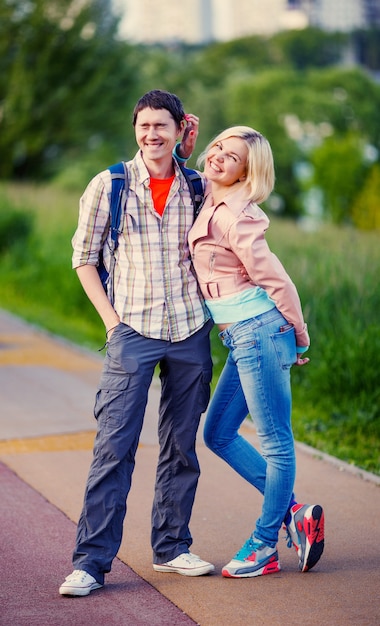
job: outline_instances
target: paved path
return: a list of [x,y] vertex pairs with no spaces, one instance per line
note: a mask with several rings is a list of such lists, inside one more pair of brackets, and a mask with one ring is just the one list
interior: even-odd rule
[[[226,465],[207,450],[199,435],[198,450],[202,471],[191,524],[194,541],[192,550],[216,565],[216,572],[211,576],[192,578],[154,572],[151,563],[150,536],[150,514],[157,454],[156,422],[158,391],[157,382],[152,388],[130,495],[123,542],[105,587],[84,598],[60,597],[58,586],[71,570],[71,555],[94,438],[93,402],[102,361],[100,357],[37,330],[5,312],[0,311],[0,555],[0,626],[99,626],[105,624],[126,626],[184,626],[194,624],[205,626],[260,626],[264,624],[298,626],[378,626],[380,622],[380,548],[378,539],[380,527],[380,479],[364,472],[358,472],[340,462],[315,453],[304,446],[298,446],[296,491],[299,499],[323,504],[326,516],[326,547],[322,559],[312,571],[302,575],[298,570],[295,551],[287,549],[284,539],[278,542],[282,571],[271,576],[243,580],[223,579],[219,572],[250,533],[261,504],[261,497]],[[255,441],[254,432],[247,424],[244,428],[248,437]]]

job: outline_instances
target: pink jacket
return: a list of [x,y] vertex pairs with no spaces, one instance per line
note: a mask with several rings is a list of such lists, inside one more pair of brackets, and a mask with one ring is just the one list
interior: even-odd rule
[[[278,309],[289,323],[294,323],[297,345],[301,347],[309,346],[310,340],[303,317],[299,296],[295,286],[278,259],[270,250],[265,238],[265,233],[269,226],[269,219],[259,206],[252,202],[246,200],[246,190],[240,189],[224,197],[224,202],[215,206],[210,192],[207,196],[204,205],[189,234],[189,247],[199,284],[205,299],[211,299],[232,295],[249,288],[253,285],[262,287],[274,301]],[[240,273],[243,266],[251,282]]]

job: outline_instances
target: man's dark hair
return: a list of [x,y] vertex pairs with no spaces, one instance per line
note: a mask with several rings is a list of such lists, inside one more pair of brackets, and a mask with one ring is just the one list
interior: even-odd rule
[[182,103],[176,95],[162,90],[152,90],[141,97],[138,101],[133,112],[133,126],[135,126],[138,113],[145,108],[158,109],[167,109],[171,115],[179,129],[181,121],[184,119],[185,114]]

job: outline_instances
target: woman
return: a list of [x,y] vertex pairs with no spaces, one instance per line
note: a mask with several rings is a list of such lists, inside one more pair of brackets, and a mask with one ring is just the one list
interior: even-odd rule
[[[230,351],[208,410],[204,433],[206,445],[263,494],[262,510],[252,534],[222,571],[223,576],[236,578],[251,577],[277,572],[280,568],[276,546],[280,527],[285,523],[290,541],[297,549],[300,571],[308,571],[318,562],[324,548],[324,515],[321,505],[298,505],[294,499],[295,463],[294,440],[291,425],[291,402],[290,369],[293,363],[301,367],[310,360],[303,356],[309,345],[309,338],[296,288],[279,261],[269,248],[264,236],[270,222],[258,204],[266,200],[274,187],[274,168],[272,151],[268,141],[258,132],[246,126],[236,126],[221,132],[208,146],[199,159],[208,181],[204,205],[189,234],[190,250],[200,286],[213,319],[220,329],[220,339]],[[239,434],[239,427],[249,412],[253,420],[260,443],[261,454]]]

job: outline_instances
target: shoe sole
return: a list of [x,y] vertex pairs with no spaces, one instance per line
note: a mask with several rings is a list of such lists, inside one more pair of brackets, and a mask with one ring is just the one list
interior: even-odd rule
[[320,559],[324,549],[324,513],[322,507],[319,505],[315,505],[307,510],[304,516],[304,531],[306,535],[306,541],[304,558],[304,562],[299,562],[299,567],[302,572],[306,572],[312,569]]
[[97,583],[95,584],[94,584],[90,587],[83,588],[69,587],[60,587],[59,592],[60,595],[76,596],[81,597],[89,595],[92,591],[97,589],[103,587],[103,585]]
[[204,566],[199,568],[189,569],[171,567],[164,564],[160,565],[158,564],[153,564],[153,569],[158,572],[169,573],[177,573],[181,575],[188,576],[199,576],[204,575],[210,573],[215,569],[213,565]]
[[280,571],[281,569],[279,561],[273,561],[253,571],[245,572],[242,568],[240,573],[236,573],[240,571],[235,568],[232,572],[226,567],[222,569],[222,576],[230,578],[246,578],[255,577],[263,575],[267,575],[275,573]]

